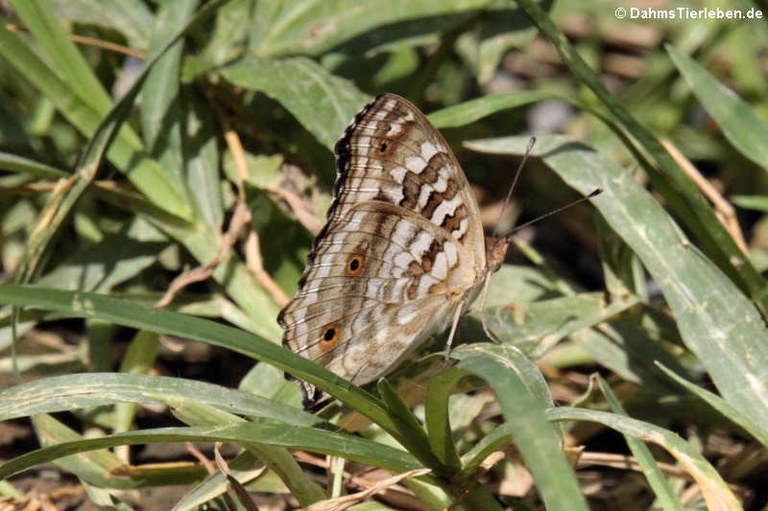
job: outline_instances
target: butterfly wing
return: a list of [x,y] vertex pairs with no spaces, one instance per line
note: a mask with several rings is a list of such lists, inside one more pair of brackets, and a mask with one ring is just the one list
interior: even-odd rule
[[454,238],[417,214],[385,202],[368,201],[350,208],[343,222],[333,225],[316,248],[300,290],[282,312],[279,320],[284,329],[284,343],[293,351],[313,360],[357,384],[365,384],[385,374],[434,332],[450,323],[450,316],[468,289],[475,284],[477,277],[466,261],[472,256]]
[[[335,147],[338,176],[325,227],[317,237],[295,298],[282,310],[278,320],[284,331],[284,345],[360,385],[384,375],[435,331],[446,327],[457,306],[476,290],[486,268],[485,245],[478,209],[463,171],[442,136],[413,104],[393,94],[383,94],[361,109]],[[311,385],[303,384],[306,405],[318,397]]]
[[485,270],[485,249],[482,225],[478,222],[479,212],[468,182],[452,151],[440,133],[412,103],[394,94],[381,94],[359,112],[335,147],[338,177],[334,190],[335,201],[328,213],[328,225],[333,224],[343,218],[350,208],[365,201],[374,200],[391,203],[416,213],[445,230],[470,252],[472,264],[480,274]]

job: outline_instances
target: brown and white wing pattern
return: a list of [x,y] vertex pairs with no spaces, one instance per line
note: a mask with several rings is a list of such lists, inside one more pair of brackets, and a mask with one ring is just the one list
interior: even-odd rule
[[391,203],[414,212],[426,218],[432,223],[444,229],[471,252],[474,266],[481,271],[485,268],[485,249],[482,225],[478,222],[479,212],[467,180],[455,156],[440,133],[412,103],[394,94],[381,94],[359,112],[335,147],[338,175],[334,191],[335,201],[328,214],[328,225],[342,218],[347,210],[356,204],[370,200],[378,200]]
[[[435,332],[447,327],[456,309],[475,295],[486,269],[485,244],[477,208],[464,174],[442,136],[412,104],[397,96],[385,94],[376,98],[355,117],[336,147],[338,177],[334,190],[334,198],[325,226],[316,239],[295,297],[282,309],[278,320],[284,331],[283,343],[291,350],[313,360],[357,384],[364,384],[383,376]],[[305,405],[311,405],[318,396],[312,387],[304,383]]]

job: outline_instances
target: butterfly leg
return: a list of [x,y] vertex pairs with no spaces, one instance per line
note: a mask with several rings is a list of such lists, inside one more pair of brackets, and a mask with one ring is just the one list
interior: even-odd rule
[[489,290],[490,278],[491,274],[489,271],[485,276],[481,297],[481,307],[480,311],[481,323],[483,330],[486,336],[492,341],[500,344],[501,342],[491,330],[487,327],[485,311],[486,307],[488,288]]
[[448,338],[446,344],[444,363],[447,365],[449,365],[450,353],[454,338],[456,334],[459,322],[463,313],[465,302],[461,301],[457,305],[453,315],[451,327]]

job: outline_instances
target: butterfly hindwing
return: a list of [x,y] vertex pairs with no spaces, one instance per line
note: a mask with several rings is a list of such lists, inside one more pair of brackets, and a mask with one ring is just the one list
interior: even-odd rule
[[419,345],[426,335],[445,325],[457,299],[450,290],[465,290],[475,282],[475,276],[463,262],[470,256],[461,244],[420,216],[387,203],[369,200],[348,210],[346,221],[331,228],[316,248],[302,287],[284,310],[281,319],[285,331],[284,340],[291,350],[313,360],[358,384],[367,383],[382,375]]

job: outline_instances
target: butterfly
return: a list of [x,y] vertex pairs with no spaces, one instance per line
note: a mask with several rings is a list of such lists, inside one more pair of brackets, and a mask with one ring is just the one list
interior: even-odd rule
[[[462,169],[442,135],[412,103],[396,95],[387,93],[377,96],[357,114],[335,146],[337,177],[326,222],[315,240],[294,298],[282,310],[277,319],[284,332],[283,344],[292,351],[310,359],[360,386],[386,375],[429,338],[451,326],[451,341],[460,317],[479,294],[488,275],[501,265],[509,239],[485,240],[478,207]],[[301,382],[305,408],[313,408],[322,393],[307,382]]]

